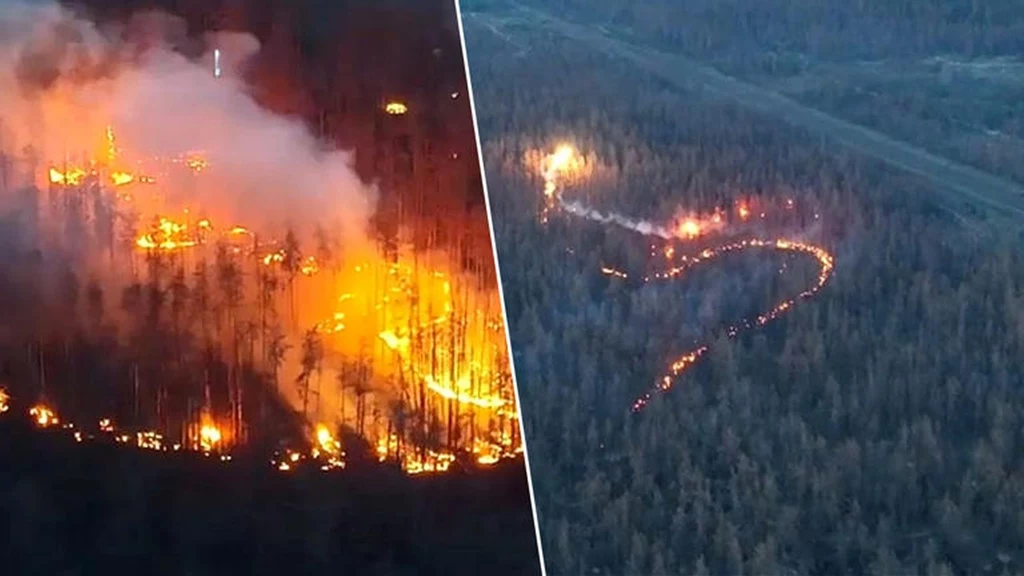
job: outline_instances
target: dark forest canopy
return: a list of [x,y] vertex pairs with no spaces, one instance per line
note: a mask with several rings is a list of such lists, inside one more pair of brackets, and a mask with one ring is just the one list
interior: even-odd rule
[[[1024,16],[1017,2],[926,1],[892,2],[865,0],[856,2],[784,0],[721,2],[667,2],[659,0],[627,3],[616,1],[575,3],[571,1],[523,3],[580,22],[599,26],[609,35],[641,46],[683,55],[841,118],[992,173],[1024,184],[1020,159],[1024,153]],[[485,10],[514,20],[516,12],[510,3],[464,3],[465,11]]]
[[[705,54],[723,51],[787,51],[808,52],[814,56],[846,59],[903,57],[938,52],[970,56],[993,55],[1020,55],[1024,49],[1024,17],[1016,0],[994,0],[982,2],[971,0],[740,0],[725,2],[714,0],[645,0],[625,3],[620,0],[528,0],[522,3],[591,23],[612,25],[620,32],[628,31],[644,38],[656,38],[665,45],[688,52]],[[472,0],[462,3],[463,10],[487,9],[500,3]]]
[[[577,44],[522,25],[506,37],[471,19],[466,31],[502,277],[546,561],[551,574],[904,574],[1012,574],[1024,567],[1024,468],[1018,448],[1024,439],[1021,367],[1024,356],[1024,266],[1016,232],[991,226],[982,215],[963,204],[940,203],[925,182],[777,122],[704,95],[680,92]],[[775,323],[732,340],[713,339],[709,355],[642,414],[628,414],[629,402],[658,376],[682,343],[707,335],[743,302],[773,301],[785,284],[750,280],[751,262],[739,260],[678,284],[645,287],[603,276],[600,264],[643,270],[651,258],[643,240],[559,214],[540,225],[539,179],[523,167],[525,150],[549,150],[566,138],[607,166],[602,181],[566,193],[632,216],[658,219],[678,207],[705,209],[744,197],[770,199],[791,196],[822,215],[820,223],[791,230],[825,244],[836,254],[836,275],[822,292]],[[682,14],[695,4],[643,3],[621,11],[661,6],[648,20],[666,29],[698,30],[714,18]],[[575,8],[574,16],[606,23],[620,3],[546,3],[541,9]],[[928,25],[920,11],[935,3],[893,3],[892,13]],[[810,22],[810,5],[792,4],[775,18]],[[707,13],[742,11],[745,3],[704,3]],[[839,11],[883,10],[881,3],[851,2]],[[1003,18],[988,29],[993,37],[1014,19]],[[783,28],[776,32],[799,41],[803,36]]]

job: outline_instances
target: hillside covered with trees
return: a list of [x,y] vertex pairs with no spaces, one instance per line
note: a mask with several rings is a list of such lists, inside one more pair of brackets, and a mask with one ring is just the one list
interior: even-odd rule
[[[1020,370],[1024,356],[1023,271],[1017,232],[959,202],[939,198],[925,181],[706,95],[681,92],[574,43],[520,22],[494,28],[469,16],[466,32],[502,278],[546,562],[551,574],[1010,574],[1024,568],[1024,471],[1020,456],[1024,415]],[[676,208],[706,210],[742,199],[768,203],[790,198],[811,216],[783,231],[830,247],[837,272],[821,292],[775,322],[731,340],[716,335],[715,329],[801,285],[799,270],[773,281],[774,268],[795,263],[736,258],[675,283],[650,286],[601,274],[603,264],[632,272],[652,264],[646,239],[556,212],[542,224],[541,180],[522,160],[530,150],[549,151],[568,140],[600,167],[599,176],[566,189],[566,196],[637,218],[667,220]],[[691,3],[671,13],[669,3],[585,3],[594,21],[676,31],[678,43],[714,44],[695,32],[753,38],[728,20],[713,27],[717,13],[746,14],[743,3]],[[877,54],[916,40],[902,22],[916,22],[910,31],[930,27],[918,4],[854,2],[830,18],[873,7],[897,35],[878,35]],[[630,414],[629,405],[693,339],[710,338],[710,353],[640,414]],[[764,19],[796,23],[769,30],[781,40],[804,43],[817,10],[793,4]],[[1012,20],[1002,18],[984,33],[990,49],[1013,50]],[[956,37],[951,24],[931,42]],[[826,45],[844,38],[813,32]],[[819,24],[847,31],[840,20]]]

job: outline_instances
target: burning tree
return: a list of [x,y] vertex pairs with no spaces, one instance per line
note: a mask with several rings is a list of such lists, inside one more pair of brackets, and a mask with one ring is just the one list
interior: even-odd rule
[[[47,138],[28,156],[20,150],[37,139],[17,124],[0,138],[0,155],[21,177],[0,179],[0,196],[27,217],[0,220],[0,231],[12,230],[25,240],[0,267],[25,285],[25,314],[10,318],[25,342],[4,343],[0,350],[15,374],[9,391],[16,397],[47,397],[67,421],[120,423],[107,426],[169,440],[161,443],[218,452],[261,438],[303,443],[337,459],[340,449],[327,450],[323,430],[347,429],[365,438],[381,459],[396,459],[410,472],[444,470],[462,453],[486,464],[519,452],[518,424],[489,238],[482,212],[467,213],[462,197],[441,190],[439,173],[454,181],[464,177],[447,165],[452,155],[423,152],[422,105],[395,101],[375,113],[383,191],[378,196],[353,172],[349,156],[326,148],[303,129],[262,110],[233,85],[174,54],[163,54],[166,66],[156,69],[133,60],[100,81],[86,75],[27,92],[13,89],[11,77],[0,70],[5,115],[22,107],[36,109]],[[181,88],[179,103],[149,86]],[[50,290],[49,278],[62,278],[63,291]],[[183,119],[168,120],[169,110],[180,110]],[[0,40],[0,53],[18,53]],[[444,223],[426,214],[452,214]],[[71,26],[90,26],[70,18]]]

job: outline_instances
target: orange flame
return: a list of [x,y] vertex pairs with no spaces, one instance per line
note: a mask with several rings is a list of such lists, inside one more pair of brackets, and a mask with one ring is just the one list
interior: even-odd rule
[[153,250],[172,251],[196,246],[199,242],[190,236],[186,225],[175,221],[167,217],[159,217],[154,223],[150,232],[143,234],[136,239],[136,246],[145,250]]
[[51,183],[64,186],[77,186],[81,184],[88,175],[87,171],[81,168],[73,167],[62,171],[52,166],[49,170],[49,179]]
[[112,172],[111,175],[111,180],[115,186],[122,186],[130,184],[135,181],[135,176],[129,173],[123,172]]
[[387,103],[386,103],[384,108],[386,113],[390,115],[403,115],[407,113],[408,109],[407,105],[401,102],[397,101],[392,101]]
[[213,423],[206,423],[201,426],[199,437],[200,441],[200,449],[204,452],[211,452],[220,447],[222,440],[222,435],[219,429]]
[[29,409],[29,413],[33,418],[38,427],[45,428],[58,425],[60,422],[58,417],[52,409],[42,404],[38,404]]

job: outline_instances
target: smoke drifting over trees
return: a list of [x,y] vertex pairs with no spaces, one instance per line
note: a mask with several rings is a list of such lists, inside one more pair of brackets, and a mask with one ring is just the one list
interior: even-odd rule
[[7,2],[0,6],[0,25],[11,33],[0,36],[0,140],[7,150],[30,150],[41,159],[73,158],[95,151],[109,125],[116,127],[117,145],[130,154],[126,161],[181,155],[194,150],[215,159],[200,182],[175,202],[184,203],[211,199],[217,210],[254,225],[313,229],[313,223],[329,227],[347,240],[361,239],[374,208],[375,192],[355,175],[350,153],[331,149],[315,138],[299,120],[275,115],[256,104],[237,75],[213,76],[213,49],[224,47],[228,62],[245,65],[235,50],[247,50],[252,57],[259,42],[237,34],[206,36],[202,56],[192,60],[173,48],[186,42],[183,23],[171,17],[154,13],[138,16],[124,26],[100,27],[55,4]]

